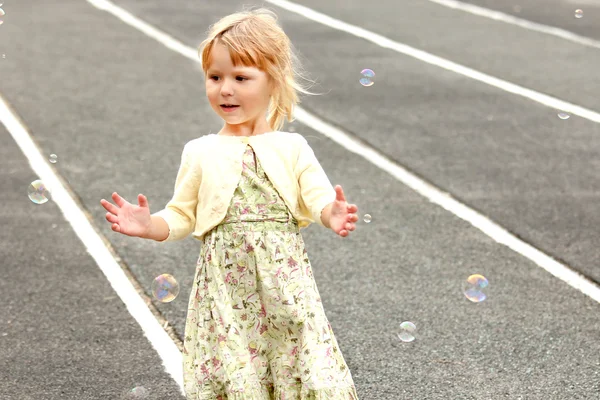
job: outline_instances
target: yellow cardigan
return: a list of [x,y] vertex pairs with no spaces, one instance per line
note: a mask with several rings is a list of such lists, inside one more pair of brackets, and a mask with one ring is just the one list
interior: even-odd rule
[[190,141],[184,146],[181,163],[176,179],[173,196],[164,209],[153,214],[162,217],[169,227],[169,235],[164,241],[182,240],[191,233],[197,240],[203,240],[205,234],[220,223],[224,218],[240,178],[242,170],[242,157],[248,144],[253,148],[256,156],[266,174],[297,221],[300,228],[304,228],[314,221],[323,226],[320,216],[323,208],[335,200],[336,195],[332,185],[305,138],[296,133],[280,132],[269,132],[258,136],[240,137],[211,134]]

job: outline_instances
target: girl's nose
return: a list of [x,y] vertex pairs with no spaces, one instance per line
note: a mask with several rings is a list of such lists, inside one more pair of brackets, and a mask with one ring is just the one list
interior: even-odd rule
[[225,96],[229,95],[233,95],[233,85],[228,80],[224,80],[222,85],[221,88],[221,95]]

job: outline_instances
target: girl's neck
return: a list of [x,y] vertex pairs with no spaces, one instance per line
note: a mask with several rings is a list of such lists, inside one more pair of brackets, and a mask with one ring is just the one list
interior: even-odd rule
[[259,126],[249,127],[243,127],[239,126],[235,127],[229,126],[227,124],[219,131],[218,135],[225,136],[237,136],[242,137],[257,136],[266,133],[272,132],[271,128],[265,120],[263,124],[255,124]]
[[225,136],[243,137],[258,136],[266,133],[270,133],[272,131],[267,132],[257,133],[248,134],[238,133],[233,133],[225,132],[221,131],[216,135]]
[[279,132],[277,131],[271,131],[267,132],[256,134],[249,135],[237,134],[221,132],[217,133],[217,136],[228,137],[249,137],[260,136],[264,135]]

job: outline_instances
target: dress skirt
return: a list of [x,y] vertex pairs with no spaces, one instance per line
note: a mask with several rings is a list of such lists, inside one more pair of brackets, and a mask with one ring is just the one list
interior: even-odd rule
[[189,303],[185,331],[183,362],[186,399],[194,400],[358,400],[352,377],[324,312],[304,243],[296,221],[260,166],[252,148],[249,144],[244,154],[242,174],[224,220],[204,236]]

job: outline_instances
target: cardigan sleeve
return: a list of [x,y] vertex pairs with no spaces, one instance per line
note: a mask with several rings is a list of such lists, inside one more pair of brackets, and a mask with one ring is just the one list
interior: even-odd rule
[[189,142],[185,146],[182,154],[180,167],[177,174],[173,196],[164,209],[153,214],[162,217],[166,222],[169,227],[169,236],[161,242],[184,239],[194,230],[196,222],[196,211],[198,200],[198,192],[201,180],[201,173],[199,169],[198,163],[192,163],[192,156]]
[[300,136],[300,148],[295,169],[296,176],[299,184],[301,201],[300,206],[312,217],[311,219],[320,225],[325,226],[321,219],[321,213],[326,206],[335,200],[336,196],[335,191],[326,174],[316,157],[312,149],[304,137]]

